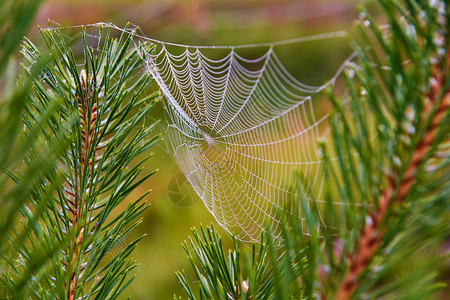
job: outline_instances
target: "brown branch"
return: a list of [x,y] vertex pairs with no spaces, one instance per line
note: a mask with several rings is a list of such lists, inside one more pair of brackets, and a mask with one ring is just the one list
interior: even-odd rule
[[415,148],[410,162],[400,181],[396,182],[393,178],[389,178],[387,187],[382,193],[378,203],[378,209],[370,213],[366,220],[366,224],[361,233],[359,243],[355,254],[350,254],[348,258],[350,266],[342,282],[338,289],[336,296],[336,300],[344,300],[349,299],[357,287],[358,283],[358,279],[361,274],[368,266],[381,244],[384,232],[381,223],[387,216],[388,208],[392,206],[399,205],[403,201],[410,191],[415,181],[418,168],[423,161],[427,153],[431,148],[440,124],[444,117],[446,112],[450,111],[450,92],[446,90],[441,102],[432,116],[431,108],[438,98],[444,83],[444,76],[440,76],[440,71],[432,78],[430,92],[428,96],[428,109],[425,110],[428,116],[432,118],[428,129]]
[[[81,149],[82,147],[80,163],[82,172],[86,166],[86,160],[89,167],[92,163],[92,158],[87,159],[88,149],[92,147],[93,139],[93,128],[97,119],[97,103],[93,103],[92,108],[88,110],[89,103],[88,98],[92,98],[92,101],[97,102],[97,99],[93,99],[93,88],[91,84],[89,93],[83,90],[84,97],[77,97],[80,121],[82,142]],[[77,263],[81,250],[80,246],[83,240],[84,228],[83,225],[75,236],[72,242],[72,258],[71,262],[72,268],[67,300],[73,300],[75,295],[77,271],[75,267]],[[78,193],[68,192],[73,198],[77,197],[79,201],[69,201],[71,206],[70,210],[73,214],[73,223],[70,227],[71,230],[77,230],[78,221],[83,212],[83,198],[85,193],[78,191]],[[87,84],[86,72],[82,69],[80,76],[81,85],[84,90]],[[84,109],[83,107],[82,98],[84,98]],[[95,158],[95,150],[93,155]]]

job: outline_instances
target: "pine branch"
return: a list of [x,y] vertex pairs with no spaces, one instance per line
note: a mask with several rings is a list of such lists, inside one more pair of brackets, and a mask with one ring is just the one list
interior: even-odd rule
[[[50,245],[40,244],[28,239],[44,217],[47,206],[53,201],[53,194],[62,182],[61,169],[57,166],[60,155],[68,148],[67,129],[64,122],[55,133],[53,140],[46,142],[43,127],[59,112],[61,107],[55,97],[49,97],[47,108],[35,112],[33,123],[28,123],[24,117],[32,102],[29,96],[33,81],[37,78],[43,68],[50,60],[46,54],[36,61],[34,67],[26,72],[17,72],[16,67],[15,52],[19,47],[24,35],[32,22],[41,2],[31,0],[4,0],[0,12],[0,89],[3,93],[0,97],[0,232],[0,278],[2,286],[0,297],[12,297],[23,298],[27,286],[35,279],[61,247],[60,240]],[[32,200],[40,193],[40,201],[35,207]]]
[[[88,150],[94,141],[94,133],[90,129],[95,127],[97,118],[98,98],[94,96],[93,86],[99,85],[97,83],[93,83],[91,78],[88,89],[88,84],[85,70],[83,69],[80,74],[80,83],[83,90],[83,97],[77,97],[78,109],[79,118],[80,118],[82,144],[81,145],[81,170],[89,169],[93,162],[92,158],[87,157]],[[67,266],[76,264],[81,254],[81,246],[84,234],[84,225],[79,226],[78,221],[82,219],[84,206],[81,198],[79,198],[74,201],[69,201],[69,209],[72,216],[68,218],[72,230],[80,228],[71,242],[72,252],[72,258],[64,264]],[[75,269],[74,269],[70,278],[68,297],[69,300],[73,300],[75,294],[77,273]],[[67,191],[68,197],[73,198],[77,195],[82,195],[81,191]],[[96,147],[92,156],[97,157],[99,148]],[[95,102],[91,105],[89,105],[88,100]],[[87,107],[91,107],[89,112]]]
[[[424,160],[432,148],[435,141],[436,132],[440,129],[446,113],[450,111],[450,94],[449,89],[444,87],[445,80],[445,75],[440,72],[432,77],[433,86],[431,88],[429,99],[430,101],[428,106],[438,103],[436,111],[431,112],[431,107],[425,111],[430,115],[431,120],[430,125],[421,140],[417,144],[408,167],[397,184],[393,176],[389,178],[389,185],[382,193],[381,197],[378,202],[378,209],[369,213],[366,224],[361,233],[359,242],[357,248],[357,252],[349,255],[349,269],[340,286],[337,292],[336,299],[341,300],[349,299],[358,285],[358,278],[367,267],[376,253],[383,239],[383,224],[389,223],[389,216],[388,212],[392,210],[394,206],[400,206],[407,195],[412,189],[416,179],[416,175]],[[441,100],[439,99],[442,94],[444,95]],[[450,54],[446,57],[450,60]]]
[[[377,204],[377,209],[369,211],[359,238],[355,251],[348,253],[348,270],[345,271],[345,275],[337,290],[336,299],[342,300],[350,298],[361,282],[361,277],[386,242],[387,229],[398,217],[394,212],[400,210],[405,201],[419,201],[408,196],[414,193],[421,184],[419,174],[433,155],[437,148],[446,138],[445,130],[448,126],[448,114],[450,110],[449,72],[450,58],[449,52],[444,52],[443,41],[448,39],[448,32],[442,31],[440,27],[431,26],[434,30],[427,31],[427,27],[431,25],[421,19],[434,18],[434,22],[445,24],[445,15],[438,17],[442,12],[418,3],[414,8],[413,2],[405,1],[411,10],[407,15],[401,6],[396,6],[381,0],[384,9],[390,19],[390,28],[395,36],[400,37],[409,43],[410,49],[406,50],[406,59],[410,59],[415,64],[411,72],[413,80],[420,80],[420,76],[423,71],[419,71],[421,58],[417,54],[429,57],[430,61],[429,85],[427,94],[420,91],[416,91],[417,107],[422,107],[422,111],[418,118],[417,129],[421,123],[426,125],[420,131],[416,130],[420,135],[411,154],[403,161],[410,161],[399,168],[395,168],[395,164],[387,178],[387,185],[381,192]],[[398,107],[403,104],[398,100],[409,92],[401,90],[409,87],[401,84],[393,84],[391,102]],[[391,47],[382,42],[387,57],[394,57],[398,60],[405,59],[395,41]],[[403,27],[399,21],[394,18],[397,11],[404,15],[407,21],[417,26],[417,38],[415,32],[409,31],[407,25]],[[408,132],[402,124],[407,122],[400,119],[398,137],[407,136]],[[390,66],[393,73],[396,68],[395,62],[391,61]],[[417,11],[421,5],[423,10],[421,16]],[[378,31],[372,27],[375,36],[379,37]],[[368,78],[358,80],[364,85]],[[366,58],[362,52],[364,64],[368,64]],[[368,95],[376,100],[377,95]],[[431,31],[432,39],[427,36]],[[423,73],[427,74],[426,66]],[[403,69],[398,72],[408,72]],[[411,44],[414,40],[418,44]],[[404,73],[397,76],[406,76]],[[389,95],[384,97],[389,100]],[[364,22],[372,22],[368,20]]]
[[[36,122],[36,112],[45,111],[51,98],[57,96],[63,109],[41,126],[44,140],[49,143],[54,139],[63,123],[68,128],[69,148],[58,157],[59,163],[64,170],[64,183],[56,189],[44,210],[42,220],[27,238],[30,243],[35,239],[47,247],[57,241],[63,246],[48,266],[26,286],[26,294],[38,299],[47,298],[72,299],[95,297],[99,299],[116,299],[132,281],[127,277],[136,264],[129,257],[140,238],[121,249],[116,249],[141,221],[137,218],[149,206],[141,201],[148,193],[131,203],[124,209],[119,209],[119,205],[125,201],[130,193],[154,173],[141,174],[143,162],[152,155],[142,156],[143,152],[157,143],[157,136],[150,136],[155,123],[144,126],[145,118],[158,100],[159,92],[143,96],[153,79],[149,76],[132,77],[144,63],[145,55],[154,48],[148,44],[133,46],[133,34],[124,33],[119,39],[111,38],[109,30],[105,32],[100,27],[98,49],[88,47],[86,30],[81,31],[81,41],[85,55],[83,69],[79,71],[79,65],[64,35],[58,30],[41,31],[53,57],[58,58],[55,62],[46,66],[39,78],[33,80],[33,93],[25,117],[26,125],[30,126]],[[23,50],[26,62],[25,70],[31,70],[42,55],[41,51],[26,39]],[[37,208],[44,195],[38,191],[34,195],[33,204]],[[118,252],[113,258],[108,253],[113,250]]]

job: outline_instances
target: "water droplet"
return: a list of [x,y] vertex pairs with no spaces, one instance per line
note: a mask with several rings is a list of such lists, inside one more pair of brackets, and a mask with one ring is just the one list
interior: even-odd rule
[[370,25],[370,21],[368,20],[364,20],[363,25],[364,23],[364,26],[368,27]]
[[432,7],[436,8],[438,6],[439,2],[438,0],[429,0],[429,5]]
[[364,96],[367,94],[367,91],[364,89],[362,89],[360,93],[363,97]]
[[406,128],[408,133],[410,134],[414,134],[416,130],[416,129],[412,124],[408,124]]
[[355,73],[354,70],[350,69],[349,70],[348,68],[347,73],[349,77],[350,78],[354,78]]

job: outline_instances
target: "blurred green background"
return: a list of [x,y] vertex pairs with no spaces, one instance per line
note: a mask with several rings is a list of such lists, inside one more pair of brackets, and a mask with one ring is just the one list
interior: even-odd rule
[[[196,0],[190,1],[160,0],[147,1],[129,0],[55,0],[44,2],[34,24],[47,28],[48,19],[67,26],[100,22],[111,22],[122,28],[129,21],[142,29],[146,36],[160,40],[193,45],[210,45],[243,44],[275,41],[313,34],[341,30],[351,30],[352,23],[357,17],[355,6],[362,1],[316,1],[272,0],[268,1],[248,0]],[[174,294],[184,295],[176,279],[175,271],[183,269],[188,273],[192,272],[180,243],[188,238],[191,227],[210,224],[215,221],[198,198],[185,198],[183,203],[175,204],[168,198],[168,184],[175,184],[174,180],[183,181],[183,177],[171,158],[164,150],[164,144],[160,143],[154,150],[155,154],[147,163],[146,167],[148,171],[158,168],[159,172],[137,190],[131,197],[137,197],[146,190],[153,189],[147,200],[151,205],[143,217],[144,221],[135,233],[124,244],[143,234],[148,235],[137,247],[134,256],[139,263],[136,273],[136,279],[125,294],[135,299],[172,299]],[[332,75],[350,52],[348,45],[344,41],[328,41],[307,43],[281,49],[280,57],[287,68],[296,78],[307,84],[321,84]],[[29,35],[33,41],[39,41],[37,26],[33,26]],[[163,117],[161,104],[151,115],[155,120]],[[230,237],[222,230],[223,242],[230,244]],[[325,109],[327,105],[320,105]]]

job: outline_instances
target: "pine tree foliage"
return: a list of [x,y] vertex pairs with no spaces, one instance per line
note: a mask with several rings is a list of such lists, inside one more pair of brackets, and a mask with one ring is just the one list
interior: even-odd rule
[[[96,49],[88,47],[85,29],[81,33],[81,43],[85,57],[81,68],[66,40],[65,35],[57,30],[41,31],[53,61],[42,69],[37,64],[45,55],[29,41],[25,40],[22,51],[24,55],[26,76],[32,77],[32,92],[27,94],[29,101],[22,116],[26,135],[31,135],[37,126],[44,144],[52,145],[61,135],[61,128],[66,128],[65,133],[69,142],[66,151],[58,152],[57,165],[48,169],[53,177],[61,173],[58,184],[49,178],[41,182],[31,193],[31,203],[20,208],[23,227],[30,228],[21,247],[13,244],[19,237],[14,229],[9,236],[12,249],[5,259],[9,264],[9,270],[4,275],[3,281],[13,295],[19,298],[48,299],[116,299],[132,281],[129,272],[136,266],[130,254],[140,239],[127,243],[126,239],[130,232],[141,222],[139,216],[148,206],[142,200],[148,193],[126,205],[127,196],[155,172],[142,172],[144,162],[152,155],[147,152],[157,141],[157,135],[150,135],[155,124],[146,123],[146,117],[158,100],[159,93],[144,94],[153,80],[148,76],[135,76],[145,60],[144,54],[152,50],[152,45],[146,44],[134,47],[132,34],[124,34],[117,39],[111,37],[109,31],[99,28],[100,41]],[[30,254],[41,246],[50,258],[28,279],[24,281],[24,274],[34,258]],[[58,99],[60,109],[42,121],[39,117],[52,107],[52,99]],[[16,182],[28,181],[22,173],[7,172]],[[38,157],[34,147],[25,158],[25,164],[30,165],[33,157]],[[35,69],[40,69],[39,76],[31,76]],[[40,218],[34,221],[36,214]]]
[[2,3],[2,8],[0,11],[0,74],[4,74],[9,58],[15,54],[24,36],[32,22],[37,11],[42,1],[38,0],[19,0],[15,1],[5,0]]
[[[339,97],[330,92],[333,111],[330,120],[332,143],[322,145],[326,166],[324,172],[326,180],[326,205],[311,209],[301,190],[298,191],[298,202],[307,220],[310,236],[303,235],[301,224],[291,218],[285,222],[281,244],[267,236],[262,238],[260,245],[253,245],[251,251],[237,244],[227,255],[214,228],[201,229],[201,235],[194,231],[194,238],[185,248],[195,273],[195,287],[183,272],[177,273],[179,280],[190,299],[297,299],[301,298],[340,299],[371,299],[375,298],[416,299],[430,299],[442,286],[440,281],[447,256],[440,247],[449,234],[450,198],[450,57],[449,50],[450,6],[449,2],[404,0],[400,2],[380,0],[379,3],[389,24],[382,26],[377,25],[365,10],[361,8],[361,21],[351,42],[358,55],[357,60],[347,66],[345,80],[346,94]],[[321,211],[327,226],[323,226],[317,210]],[[314,233],[321,226],[321,235]],[[342,206],[333,205],[337,200]]]
[[[22,74],[23,79],[19,86],[16,82],[18,72],[15,54],[41,2],[24,0],[14,1],[4,0],[0,12],[0,93],[0,176],[0,274],[1,282],[0,296],[11,294],[2,287],[9,285],[8,280],[9,274],[16,271],[17,266],[22,264],[20,277],[16,280],[13,290],[20,291],[48,259],[54,253],[58,250],[59,245],[55,244],[46,249],[40,245],[35,245],[32,250],[26,246],[28,238],[34,227],[42,218],[41,213],[52,199],[51,195],[56,189],[61,181],[61,173],[57,165],[58,157],[67,149],[68,143],[66,136],[67,130],[63,123],[55,133],[55,138],[49,143],[45,143],[43,137],[41,129],[60,108],[55,98],[49,98],[47,107],[35,116],[35,122],[26,128],[24,122],[20,119],[30,102],[27,96],[30,91],[32,79],[37,76],[43,65],[49,60],[37,61],[35,69],[27,74]],[[32,205],[30,200],[38,189],[42,194],[42,198],[33,215],[29,215],[28,207]],[[11,172],[12,170],[20,170],[20,179]],[[10,254],[20,253],[23,260]],[[27,216],[28,220],[23,222]]]

